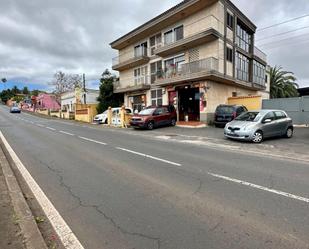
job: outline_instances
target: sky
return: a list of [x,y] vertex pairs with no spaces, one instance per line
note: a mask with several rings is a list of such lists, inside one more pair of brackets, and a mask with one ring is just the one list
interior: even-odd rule
[[[52,82],[53,74],[60,70],[66,73],[86,74],[87,88],[97,88],[100,76],[106,68],[111,68],[112,58],[116,56],[116,52],[110,48],[109,43],[123,35],[181,1],[176,0],[50,0],[0,0],[1,13],[0,18],[0,78],[7,78],[6,88],[15,85],[20,87],[27,86],[31,89],[41,89],[50,90],[51,86],[47,83]],[[309,7],[308,0],[257,0],[253,1],[243,0],[231,0],[235,5],[256,24],[259,29],[294,18],[307,15],[303,18],[265,30],[257,31],[256,38],[256,43],[268,56],[268,64],[273,65],[281,65],[286,70],[294,72],[300,86],[309,86],[309,72],[307,63],[309,56]],[[282,33],[299,29],[296,31],[283,34]],[[4,86],[0,86],[1,91]]]

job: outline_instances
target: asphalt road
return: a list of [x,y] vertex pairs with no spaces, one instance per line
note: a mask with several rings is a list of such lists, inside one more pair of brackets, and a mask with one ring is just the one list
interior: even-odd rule
[[259,155],[247,155],[242,152],[231,151],[222,147],[216,148],[191,144],[162,141],[150,136],[139,136],[137,132],[126,133],[121,130],[95,127],[72,122],[35,117],[28,114],[9,114],[7,107],[0,106],[0,129],[26,167],[79,239],[85,248],[122,249],[202,249],[281,248],[302,249],[309,248],[309,163]]

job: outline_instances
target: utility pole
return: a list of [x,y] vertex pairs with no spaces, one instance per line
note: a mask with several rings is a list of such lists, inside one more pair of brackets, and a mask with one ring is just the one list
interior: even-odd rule
[[84,99],[84,104],[86,104],[86,87],[85,76],[85,72],[83,75],[83,85]]

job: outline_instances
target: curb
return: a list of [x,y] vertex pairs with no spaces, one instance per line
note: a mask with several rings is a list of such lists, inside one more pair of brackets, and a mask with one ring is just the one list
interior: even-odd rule
[[0,141],[0,159],[4,177],[7,185],[14,210],[18,219],[18,224],[21,230],[23,236],[23,240],[24,244],[27,249],[47,249],[47,246],[38,227],[30,209],[25,199],[21,189],[6,157],[4,151],[2,141]]

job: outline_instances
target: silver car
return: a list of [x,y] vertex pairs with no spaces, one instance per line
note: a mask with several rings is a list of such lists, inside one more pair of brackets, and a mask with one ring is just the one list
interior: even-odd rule
[[224,131],[224,134],[227,138],[240,140],[251,141],[255,143],[261,143],[264,138],[268,138],[272,137],[283,136],[290,138],[293,136],[293,126],[292,119],[284,111],[278,110],[261,110],[259,111],[252,111],[246,112],[241,115],[231,122],[226,124]]

